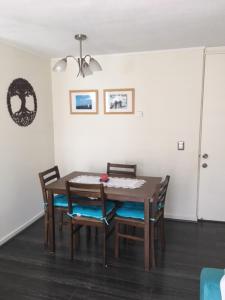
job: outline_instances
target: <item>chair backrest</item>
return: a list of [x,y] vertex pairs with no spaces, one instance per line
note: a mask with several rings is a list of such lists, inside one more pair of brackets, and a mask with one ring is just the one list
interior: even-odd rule
[[49,183],[58,180],[60,178],[60,174],[59,171],[58,166],[54,166],[54,167],[47,170],[39,173],[39,177],[41,185],[43,197],[44,203],[47,204],[47,195],[45,186]]
[[134,164],[123,164],[109,163],[108,161],[107,166],[107,174],[110,175],[120,176],[131,177],[136,177],[136,165]]
[[151,217],[154,217],[157,212],[164,209],[167,192],[168,186],[170,180],[170,176],[168,175],[166,175],[165,180],[158,185],[156,189],[156,191],[153,196],[151,202]]
[[165,178],[165,180],[160,184],[160,188],[158,198],[158,206],[164,207],[166,198],[167,191],[170,178],[170,177],[168,174]]
[[106,196],[104,192],[104,188],[103,184],[90,184],[76,183],[68,181],[66,181],[66,187],[68,202],[69,213],[71,214],[72,212],[72,206],[74,202],[80,204],[84,206],[101,206],[102,208],[103,219],[106,215]]

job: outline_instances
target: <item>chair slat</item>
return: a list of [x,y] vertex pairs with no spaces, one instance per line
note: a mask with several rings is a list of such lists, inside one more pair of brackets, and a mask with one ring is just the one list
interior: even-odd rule
[[48,174],[55,172],[56,176],[59,177],[60,177],[58,166],[55,166],[47,170],[40,173],[42,177],[43,175],[43,177],[46,176]]
[[125,164],[109,163],[108,161],[107,166],[107,174],[110,175],[122,175],[128,177],[136,177],[136,165],[130,164]]
[[[47,203],[47,194],[45,186],[47,182],[55,180],[58,180],[60,178],[60,174],[59,171],[58,166],[55,166],[45,171],[39,173],[39,177],[41,185],[42,191],[44,202],[46,205]],[[49,176],[46,179],[46,177],[48,174]]]
[[56,174],[54,174],[48,177],[43,179],[43,180],[45,184],[53,180],[55,180],[59,178]]

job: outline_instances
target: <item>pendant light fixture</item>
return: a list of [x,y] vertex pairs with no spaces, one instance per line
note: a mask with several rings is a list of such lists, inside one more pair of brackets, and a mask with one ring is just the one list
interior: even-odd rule
[[62,72],[66,70],[68,58],[72,58],[77,62],[79,70],[78,69],[77,77],[80,76],[85,77],[94,73],[92,72],[98,71],[102,71],[101,65],[99,64],[97,60],[92,57],[88,54],[83,57],[82,50],[82,42],[88,38],[85,34],[76,34],[74,38],[79,41],[80,45],[80,55],[77,59],[73,56],[69,55],[57,61],[53,68],[53,71],[58,72]]

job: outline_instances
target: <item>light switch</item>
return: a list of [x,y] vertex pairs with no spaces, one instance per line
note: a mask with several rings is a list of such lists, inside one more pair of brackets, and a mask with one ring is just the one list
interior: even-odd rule
[[177,149],[180,150],[184,150],[184,141],[178,141],[177,144]]

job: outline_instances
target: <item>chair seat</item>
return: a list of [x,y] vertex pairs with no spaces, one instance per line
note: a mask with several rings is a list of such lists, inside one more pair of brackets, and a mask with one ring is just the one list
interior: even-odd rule
[[[68,208],[68,200],[66,195],[60,194],[56,194],[58,195],[54,195],[54,207],[59,207]],[[81,197],[77,196],[74,195],[73,197],[75,200],[79,198],[79,199],[83,199]],[[74,206],[78,204],[74,203],[72,205]],[[86,199],[85,197],[84,199]]]
[[[74,207],[73,206],[73,210],[72,214],[67,214],[72,217],[75,216],[77,216],[86,217],[98,219],[103,219],[102,208],[103,207],[97,206],[83,206],[79,204]],[[115,203],[112,201],[107,201],[106,204],[106,216],[110,214],[115,207]]]
[[127,218],[139,219],[144,220],[144,205],[143,203],[133,202],[125,202],[121,207],[117,209],[116,214],[116,215],[120,217]]
[[[127,201],[129,202],[124,202],[121,207],[117,209],[116,214],[116,215],[120,217],[127,218],[139,219],[144,220],[144,203],[136,202],[131,202]],[[154,218],[150,218],[151,221],[156,221],[156,219]],[[159,207],[158,205],[158,209],[162,208],[161,204]]]
[[222,269],[208,268],[203,268],[201,272],[200,287],[200,300],[220,300],[222,299],[221,295],[220,286],[220,281],[221,279],[224,275],[224,270]]
[[54,195],[54,207],[63,207],[67,208],[68,206],[68,200],[66,196],[67,195],[60,194],[56,194],[58,195]]

